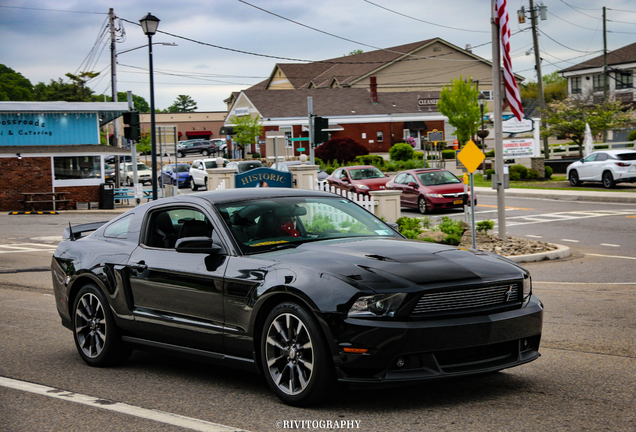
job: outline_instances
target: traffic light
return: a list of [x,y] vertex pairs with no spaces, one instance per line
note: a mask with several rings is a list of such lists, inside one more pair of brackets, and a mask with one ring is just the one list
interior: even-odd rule
[[123,114],[123,121],[127,126],[124,127],[124,134],[125,138],[133,141],[137,142],[141,139],[140,122],[139,111],[130,111]]
[[328,123],[329,125],[328,119],[316,116],[314,119],[314,129],[313,127],[314,135],[314,144],[319,145],[317,144],[323,143],[329,140],[329,133],[324,129],[328,129]]

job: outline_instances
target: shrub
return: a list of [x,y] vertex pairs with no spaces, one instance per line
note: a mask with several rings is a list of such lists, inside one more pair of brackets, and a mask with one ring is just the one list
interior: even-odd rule
[[258,153],[252,153],[252,158],[255,159],[260,159],[261,157],[262,156]]
[[487,179],[490,180],[495,172],[495,170],[491,169],[486,169],[485,174],[486,172]]
[[538,179],[540,176],[540,174],[537,170],[531,169],[529,170],[528,171],[527,178],[530,179]]
[[336,160],[341,163],[346,163],[354,161],[357,156],[369,154],[368,148],[350,138],[333,138],[316,148],[315,152],[315,156],[323,160]]
[[404,143],[397,143],[390,148],[389,154],[391,160],[396,161],[406,161],[412,159],[414,151],[412,146],[408,144]]
[[461,236],[456,234],[448,234],[444,239],[444,243],[449,245],[458,246],[461,242]]
[[[510,180],[517,180],[524,179],[528,178],[528,168],[520,164],[515,164],[517,165],[514,165],[509,168]],[[514,179],[513,177],[514,174]]]
[[484,220],[476,223],[476,231],[481,232],[485,234],[488,230],[492,230],[494,227],[495,223],[491,220],[487,219],[489,220]]
[[382,156],[378,155],[374,155],[368,154],[370,155],[365,155],[357,156],[355,159],[356,164],[363,165],[373,165],[377,167],[382,167],[384,164],[384,160]]
[[412,239],[417,239],[418,234],[422,233],[421,222],[418,218],[401,217],[395,222],[398,224],[399,232],[407,238]]
[[545,166],[545,177],[546,179],[550,179],[552,177],[553,173],[553,168],[549,166]]
[[495,157],[495,150],[493,150],[495,149],[491,150],[485,153],[486,158],[487,157],[491,157],[489,158]]
[[465,229],[461,221],[457,220],[453,220],[445,215],[441,220],[442,221],[436,228],[440,231],[446,234],[451,235],[455,235],[460,237],[464,234]]
[[418,160],[423,160],[424,158],[424,153],[419,151],[415,151],[414,154],[414,158]]
[[455,154],[456,156],[455,150],[443,150],[442,153],[442,159],[455,159]]
[[636,129],[630,132],[627,138],[628,141],[636,141]]

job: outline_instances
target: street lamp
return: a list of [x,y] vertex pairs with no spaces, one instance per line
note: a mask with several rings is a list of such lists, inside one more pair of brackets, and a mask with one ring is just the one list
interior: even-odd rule
[[150,90],[150,95],[151,141],[151,150],[152,192],[152,199],[157,201],[158,197],[157,187],[158,185],[157,178],[157,156],[156,147],[155,124],[154,81],[153,62],[152,41],[152,36],[156,33],[160,20],[149,12],[147,15],[140,20],[143,32],[148,36],[149,60]]
[[[489,135],[489,131],[484,129],[484,107],[486,99],[485,95],[481,91],[477,99],[478,99],[478,103],[480,107],[481,115],[481,130],[477,131],[477,135],[481,140],[482,152],[485,152],[485,148],[484,139]],[[482,163],[482,174],[486,175],[485,174],[485,159]]]

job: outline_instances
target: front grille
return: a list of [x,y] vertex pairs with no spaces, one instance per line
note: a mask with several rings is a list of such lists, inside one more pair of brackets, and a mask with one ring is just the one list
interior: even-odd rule
[[451,193],[443,194],[441,195],[445,198],[459,198],[463,196],[463,192],[461,193]]
[[446,312],[459,311],[463,311],[469,309],[487,307],[508,305],[519,301],[519,285],[515,283],[502,285],[492,286],[460,290],[440,292],[428,293],[423,294],[412,312],[412,315],[417,315]]

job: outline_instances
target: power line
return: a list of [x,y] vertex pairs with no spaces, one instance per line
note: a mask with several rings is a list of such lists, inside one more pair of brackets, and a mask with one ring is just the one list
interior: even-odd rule
[[583,51],[571,48],[565,45],[564,45],[553,38],[551,37],[542,30],[540,29],[538,29],[540,33],[547,37],[554,42],[563,47],[576,52],[587,53],[591,53],[588,51]]
[[107,15],[107,13],[97,12],[80,11],[64,10],[49,9],[41,8],[22,7],[12,6],[6,6],[2,5],[0,8],[19,9],[26,10],[47,11],[56,12],[75,13],[88,14]]
[[602,9],[596,8],[581,8],[573,6],[563,0],[558,0],[560,1],[569,7],[578,12],[584,15],[594,19],[600,19],[602,18],[595,17],[584,13],[579,10],[598,11]]
[[466,29],[447,26],[436,23],[423,20],[413,17],[379,5],[368,0],[362,0],[365,2],[377,7],[398,15],[420,22],[435,26],[454,30],[470,32],[477,33],[491,33],[490,31],[486,31],[472,30]]

